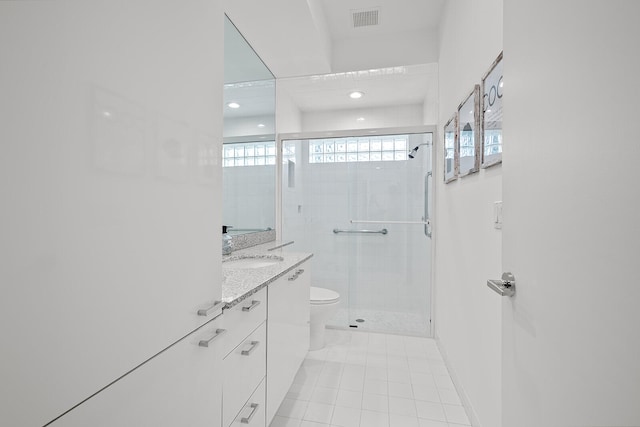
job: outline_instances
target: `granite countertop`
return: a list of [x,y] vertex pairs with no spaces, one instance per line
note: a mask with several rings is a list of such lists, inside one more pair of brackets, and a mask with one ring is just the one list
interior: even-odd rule
[[[287,273],[313,256],[313,254],[287,251],[288,247],[286,242],[273,241],[253,247],[236,251],[231,254],[222,257],[222,270],[223,274],[222,291],[222,301],[226,303],[224,309],[230,308],[252,295]],[[225,261],[247,258],[259,258],[272,259],[276,257],[282,261],[264,267],[254,268],[230,267]]]

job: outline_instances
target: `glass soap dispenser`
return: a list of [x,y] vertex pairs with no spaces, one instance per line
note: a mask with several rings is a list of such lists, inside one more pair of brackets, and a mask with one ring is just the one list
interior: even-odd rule
[[233,247],[232,237],[228,234],[228,229],[229,227],[223,224],[222,229],[222,254],[224,255],[228,255],[232,253]]

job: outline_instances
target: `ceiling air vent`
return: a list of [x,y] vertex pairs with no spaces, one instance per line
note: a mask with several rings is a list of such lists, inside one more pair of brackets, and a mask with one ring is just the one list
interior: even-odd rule
[[379,24],[379,9],[375,8],[376,9],[352,10],[352,17],[353,27],[356,28],[368,26],[374,26]]

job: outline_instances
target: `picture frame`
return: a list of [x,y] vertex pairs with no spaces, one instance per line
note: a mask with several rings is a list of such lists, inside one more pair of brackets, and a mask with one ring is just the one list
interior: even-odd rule
[[479,102],[480,94],[480,85],[475,85],[472,91],[458,107],[458,138],[459,176],[463,177],[479,171],[480,161],[480,106]]
[[502,106],[503,88],[503,69],[502,65],[503,53],[501,52],[491,66],[485,75],[482,77],[481,88],[482,97],[481,102],[481,135],[482,142],[481,155],[481,168],[487,168],[502,163],[502,122],[503,110]]
[[444,169],[443,177],[445,183],[449,183],[457,179],[459,171],[459,156],[457,139],[458,141],[458,116],[457,111],[444,126],[443,153],[443,161]]

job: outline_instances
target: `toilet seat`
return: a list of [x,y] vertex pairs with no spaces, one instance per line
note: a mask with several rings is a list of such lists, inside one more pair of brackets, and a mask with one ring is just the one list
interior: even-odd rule
[[313,305],[320,305],[337,303],[339,301],[340,295],[335,291],[324,288],[310,287],[310,303]]

